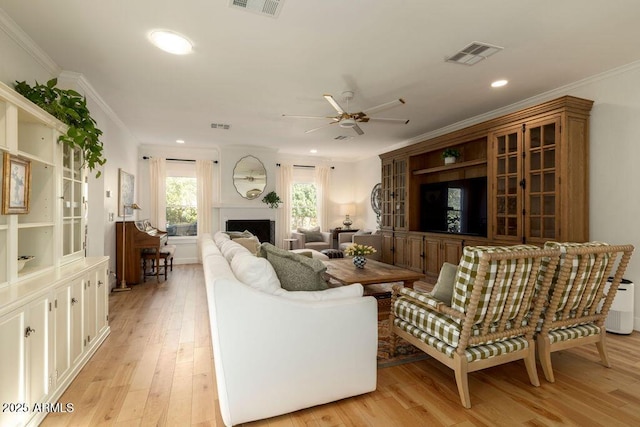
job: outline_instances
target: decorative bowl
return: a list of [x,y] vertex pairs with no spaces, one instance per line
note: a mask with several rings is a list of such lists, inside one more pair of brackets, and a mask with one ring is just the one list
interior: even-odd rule
[[19,256],[18,259],[18,272],[20,272],[24,267],[27,262],[35,258],[34,256],[25,255],[23,256]]

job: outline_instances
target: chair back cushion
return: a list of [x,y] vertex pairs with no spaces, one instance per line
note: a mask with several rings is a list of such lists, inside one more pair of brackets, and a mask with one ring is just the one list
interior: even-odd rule
[[298,227],[297,232],[303,234],[305,237],[305,241],[306,243],[317,242],[322,242],[324,241],[323,236],[321,232],[319,227],[313,227],[315,228],[307,229],[299,228]]
[[[490,261],[485,278],[486,282],[481,292],[480,298],[474,320],[474,324],[482,323],[485,319],[491,323],[496,322],[502,318],[504,309],[508,307],[507,320],[512,320],[517,314],[521,304],[531,302],[522,300],[526,284],[532,271],[533,258],[516,259],[506,260],[505,279],[499,284],[500,288],[497,294],[497,300],[491,313],[487,313],[492,291],[496,281],[500,261],[496,260]],[[516,245],[514,246],[471,246],[463,248],[463,254],[457,270],[451,305],[453,309],[466,313],[469,305],[472,291],[476,278],[482,255],[486,253],[505,253],[538,250],[538,247],[531,245]],[[516,268],[519,261],[524,262],[524,268]],[[510,301],[506,300],[511,291]],[[515,286],[515,290],[511,289]]]
[[561,253],[559,265],[554,276],[550,293],[553,293],[563,267],[568,270],[569,275],[565,286],[560,290],[561,294],[559,304],[554,308],[549,308],[556,312],[563,311],[568,304],[572,313],[584,302],[583,306],[586,311],[591,307],[601,286],[605,285],[606,281],[605,272],[611,254],[606,252],[599,255],[594,253],[572,254],[566,253],[569,248],[577,249],[582,248],[596,248],[610,246],[606,243],[600,242],[572,243],[545,242],[545,249],[560,249]]

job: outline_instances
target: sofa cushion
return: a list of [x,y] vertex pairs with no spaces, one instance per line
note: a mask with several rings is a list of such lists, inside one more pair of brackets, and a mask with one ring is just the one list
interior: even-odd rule
[[237,254],[242,253],[250,254],[249,250],[240,244],[239,244],[232,240],[228,240],[223,242],[220,249],[225,259],[230,263]]
[[317,242],[322,242],[324,241],[323,236],[321,232],[319,227],[315,227],[310,229],[299,228],[298,227],[297,232],[303,234],[305,237],[305,241],[306,243]]
[[230,240],[230,238],[228,234],[219,231],[214,234],[213,239],[217,246],[220,248],[222,244],[226,241]]
[[444,303],[448,306],[451,306],[453,291],[457,269],[457,265],[445,262],[442,266],[436,283],[431,293],[431,296]]
[[291,291],[314,291],[327,289],[328,286],[322,275],[326,270],[326,266],[319,260],[302,256],[276,247],[268,243],[261,244],[261,252],[271,264],[277,275],[282,288]]
[[273,268],[267,259],[250,255],[250,254],[236,255],[231,262],[231,268],[237,279],[251,287],[270,294],[274,294],[277,290],[281,289],[279,280]]
[[275,292],[275,295],[280,296],[284,298],[301,301],[323,301],[357,297],[362,297],[364,293],[364,288],[362,284],[357,283],[346,286],[340,286],[320,291],[305,291],[291,292],[281,288]]

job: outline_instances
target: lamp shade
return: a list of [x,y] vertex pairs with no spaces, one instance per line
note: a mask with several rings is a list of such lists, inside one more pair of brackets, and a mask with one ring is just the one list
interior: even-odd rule
[[344,204],[340,205],[340,215],[355,215],[356,211],[356,205],[352,203],[348,204]]

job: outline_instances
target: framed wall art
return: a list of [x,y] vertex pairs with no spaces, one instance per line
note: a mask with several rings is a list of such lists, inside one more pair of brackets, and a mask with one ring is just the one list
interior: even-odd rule
[[133,215],[133,209],[131,208],[134,198],[134,192],[135,176],[126,172],[119,168],[119,185],[118,214],[121,217]]
[[30,186],[31,176],[31,162],[8,153],[4,153],[3,164],[2,209],[2,214],[6,215],[11,214],[25,214],[29,213]]

